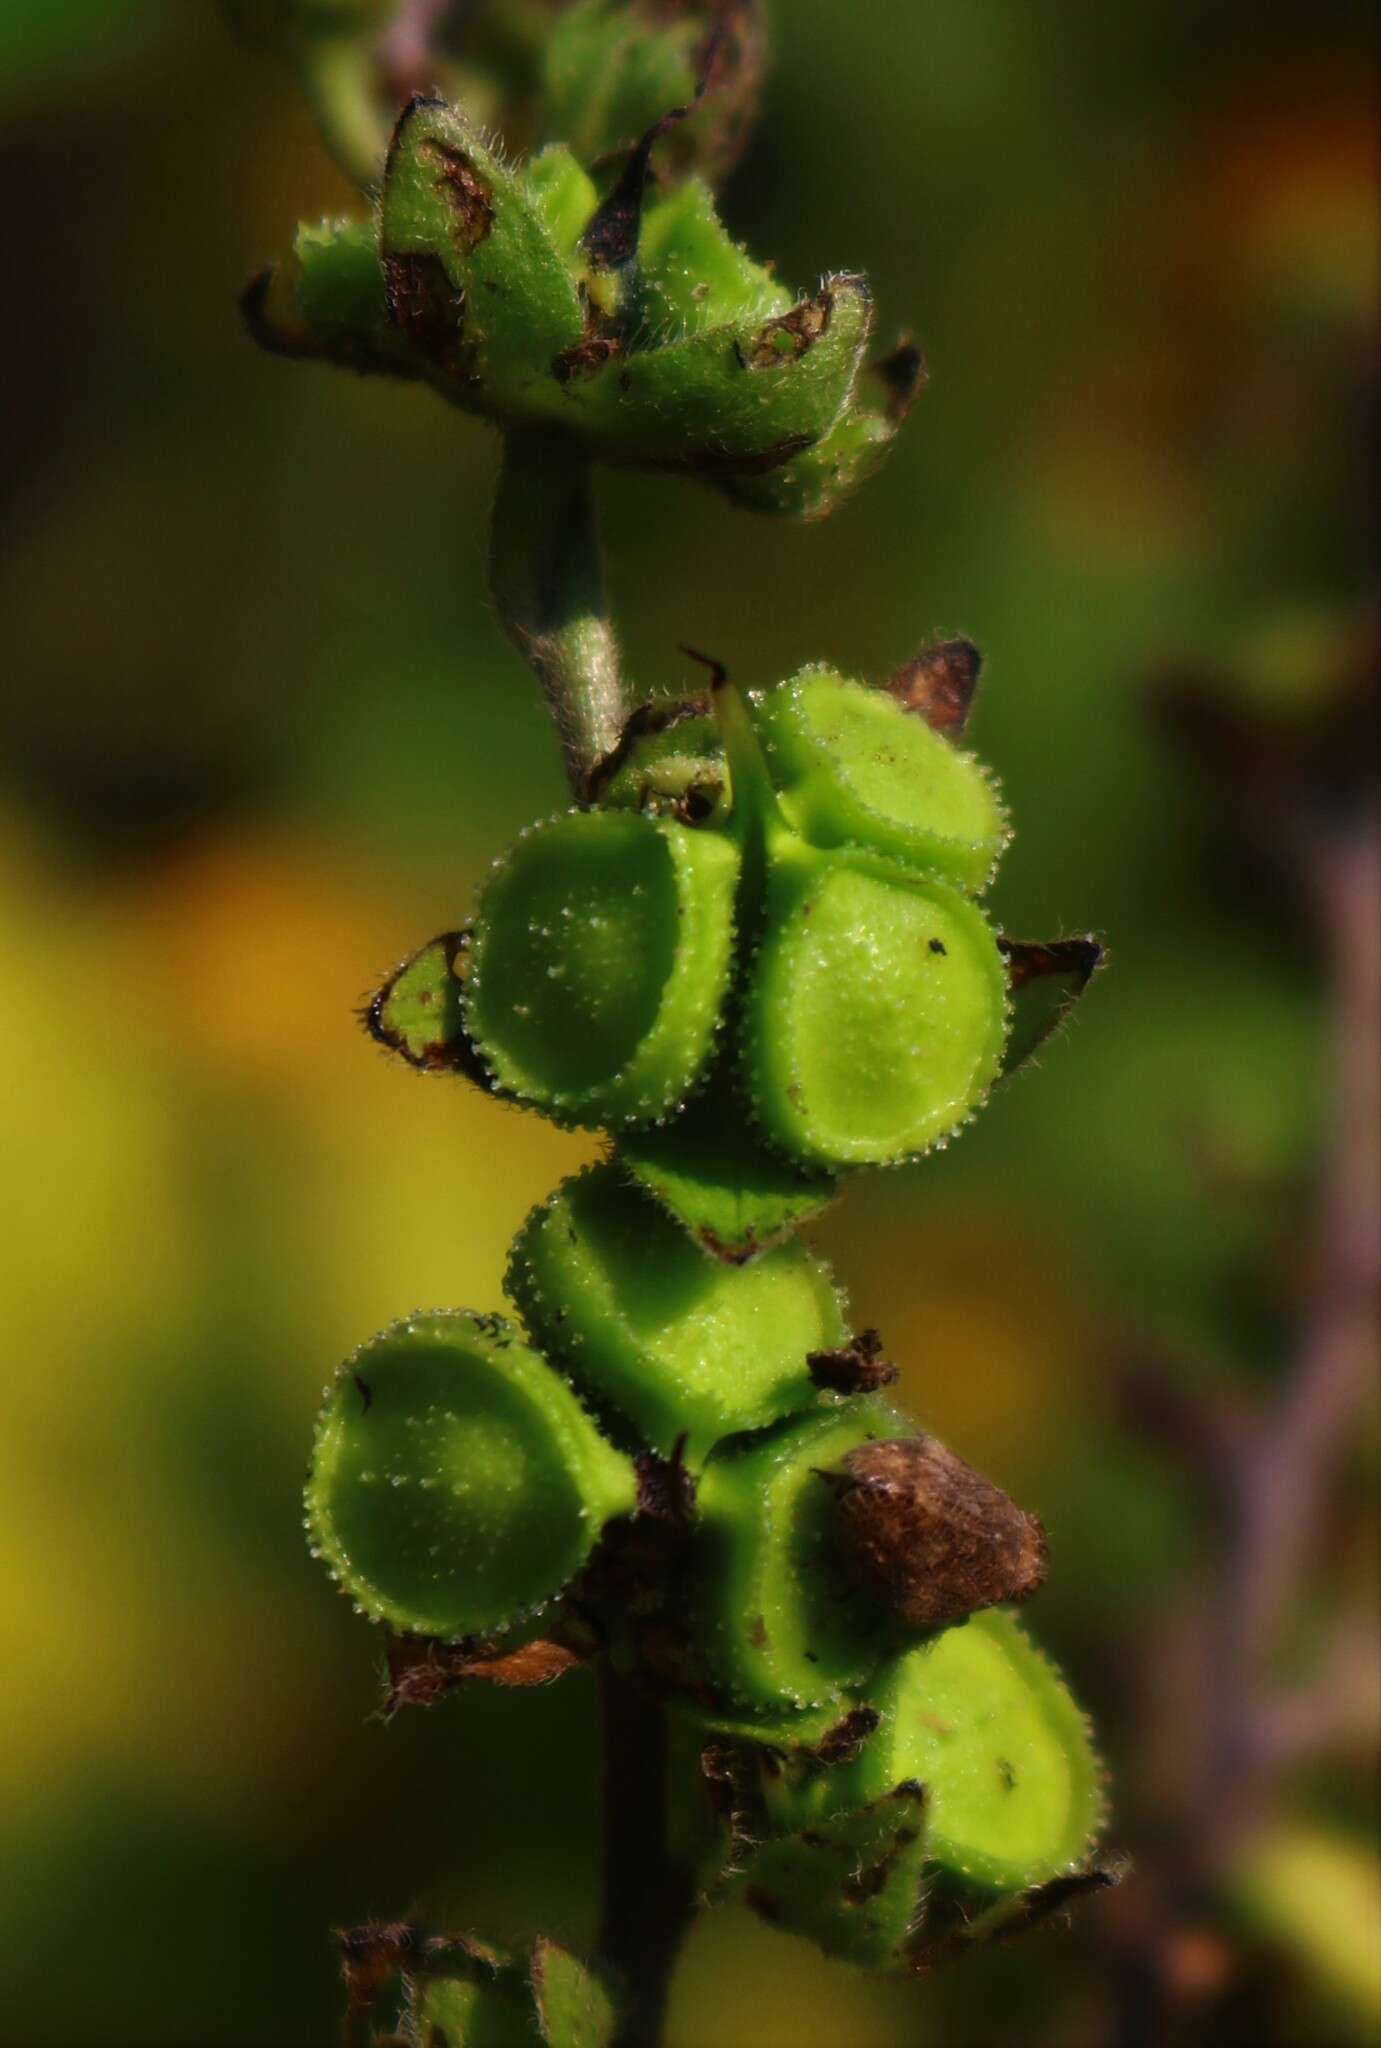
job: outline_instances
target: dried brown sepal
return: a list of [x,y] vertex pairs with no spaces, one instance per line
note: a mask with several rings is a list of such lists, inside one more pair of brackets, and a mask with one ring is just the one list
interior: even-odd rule
[[881,1717],[876,1709],[865,1706],[850,1710],[822,1738],[811,1753],[818,1763],[827,1768],[854,1762],[863,1745],[879,1726]]
[[1114,1868],[1097,1868],[1062,1876],[1003,1901],[976,1917],[938,1915],[944,1924],[929,1923],[906,1950],[907,1967],[916,1974],[924,1975],[949,1965],[982,1948],[1018,1937],[1062,1914],[1081,1899],[1119,1884],[1122,1873]]
[[[923,351],[907,336],[889,353],[871,365],[871,373],[881,381],[886,393],[886,417],[897,428],[905,421],[916,399],[928,380],[928,371]],[[954,644],[966,646],[970,643],[962,642]]]
[[671,1524],[680,1529],[689,1528],[695,1518],[696,1484],[684,1461],[687,1438],[684,1433],[678,1439],[668,1460],[653,1452],[641,1453],[634,1461],[637,1484],[637,1511],[639,1516]]
[[540,1638],[509,1650],[498,1650],[481,1645],[454,1645],[403,1637],[390,1637],[387,1653],[388,1681],[384,1709],[386,1719],[405,1709],[430,1707],[459,1686],[476,1681],[510,1689],[530,1689],[550,1684],[584,1661],[595,1647],[580,1640],[576,1629],[563,1631],[563,1639]]
[[848,1396],[875,1392],[895,1382],[899,1377],[899,1367],[883,1356],[881,1336],[874,1328],[859,1333],[844,1347],[807,1354],[807,1365],[813,1382],[818,1389]]
[[863,1444],[846,1456],[838,1470],[820,1475],[836,1489],[836,1527],[842,1551],[905,1628],[918,1631],[938,1630],[988,1606],[1025,1601],[1044,1582],[1048,1561],[1045,1535],[1040,1522],[932,1437],[918,1437]]
[[997,942],[1006,966],[1012,1021],[1001,1070],[1003,1078],[1018,1070],[1065,1022],[1107,956],[1104,944],[1091,933],[1051,942],[1022,942],[1001,934]]
[[386,1987],[401,1974],[414,1972],[422,1953],[424,1940],[418,1929],[405,1922],[371,1922],[349,1929],[335,1930],[347,2000],[347,2039],[356,2038],[360,2024],[368,2019]]
[[973,643],[963,638],[936,642],[894,671],[884,686],[910,712],[923,719],[931,729],[954,739],[961,738],[966,728],[982,671],[983,656]]

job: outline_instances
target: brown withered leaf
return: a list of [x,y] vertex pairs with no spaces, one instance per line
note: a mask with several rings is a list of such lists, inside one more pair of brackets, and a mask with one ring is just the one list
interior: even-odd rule
[[955,740],[962,737],[968,722],[984,662],[978,647],[965,638],[937,641],[894,670],[884,686],[908,711],[921,718],[933,730]]
[[1043,1584],[1047,1566],[1047,1544],[1040,1521],[1019,1508],[1003,1491],[967,1465],[933,1437],[918,1437],[863,1444],[846,1456],[838,1470],[820,1475],[836,1489],[836,1528],[844,1553],[906,1628],[924,1631],[945,1627],[989,1606],[1025,1600]]

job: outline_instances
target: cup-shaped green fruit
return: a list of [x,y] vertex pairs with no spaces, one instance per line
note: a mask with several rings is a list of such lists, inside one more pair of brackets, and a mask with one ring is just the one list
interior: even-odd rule
[[[597,455],[622,463],[687,471],[729,487],[789,464],[832,433],[851,414],[872,317],[867,285],[857,276],[832,275],[812,294],[797,298],[726,236],[707,188],[695,178],[643,209],[649,136],[606,201],[569,150],[553,145],[520,171],[507,166],[464,115],[438,101],[416,100],[402,116],[388,154],[377,224],[342,223],[301,231],[291,263],[254,281],[244,303],[255,338],[270,349],[428,381],[454,403],[503,424],[565,429]],[[776,509],[798,513],[821,506],[785,501]],[[831,487],[840,493],[858,479],[852,470]]]
[[501,1631],[557,1595],[586,1561],[607,1521],[632,1509],[636,1487],[631,1465],[605,1441],[564,1380],[500,1317],[458,1312],[420,1313],[383,1331],[349,1360],[327,1392],[316,1434],[306,1493],[312,1547],[363,1613],[402,1632],[452,1640]]
[[731,972],[737,853],[724,836],[631,812],[572,812],[528,830],[494,869],[482,893],[472,932],[469,975],[463,997],[466,1030],[499,1089],[571,1125],[623,1127],[653,1124],[678,1108],[707,1065]]
[[725,1446],[710,1460],[701,1479],[697,1502],[703,1556],[699,1619],[704,1656],[713,1683],[726,1700],[766,1715],[827,1702],[869,1677],[896,1642],[895,1624],[882,1602],[870,1601],[839,1554],[832,1489],[819,1476],[865,1442],[898,1437],[905,1424],[877,1399],[854,1399],[785,1423],[762,1435]]
[[847,1763],[827,1770],[808,1760],[763,1781],[768,1808],[775,1826],[792,1832],[883,1798],[900,1783],[916,1782],[927,1790],[927,1858],[935,1869],[980,1892],[1021,1891],[1077,1870],[1086,1860],[1103,1819],[1102,1769],[1092,1746],[1088,1724],[1057,1671],[1006,1611],[988,1609],[891,1662],[866,1693],[880,1717],[877,1730]]
[[613,1164],[591,1169],[567,1183],[528,1219],[513,1248],[506,1285],[534,1342],[560,1360],[590,1402],[618,1417],[644,1444],[668,1458],[682,1441],[682,1461],[697,1467],[716,1443],[737,1432],[756,1430],[818,1402],[807,1355],[843,1342],[845,1327],[840,1299],[828,1268],[795,1240],[740,1268],[709,1259],[654,1200]]
[[725,685],[715,691],[732,777],[732,809],[727,830],[744,848],[745,893],[757,896],[742,920],[758,936],[742,995],[740,1084],[768,1141],[807,1167],[830,1169],[899,1163],[945,1141],[979,1108],[1000,1069],[1007,1017],[1007,982],[998,941],[978,908],[958,891],[867,845],[818,846],[793,827],[775,791],[746,707],[736,691]]
[[906,709],[895,695],[845,678],[825,667],[812,667],[757,700],[754,720],[784,817],[807,841],[826,848],[855,844],[886,854],[901,864],[938,877],[965,892],[981,891],[990,881],[1010,832],[995,781],[974,757]]

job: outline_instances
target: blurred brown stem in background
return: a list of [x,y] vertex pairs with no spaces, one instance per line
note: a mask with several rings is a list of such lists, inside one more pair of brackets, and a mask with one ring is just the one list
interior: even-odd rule
[[1227,1878],[1268,1810],[1282,1770],[1339,1743],[1373,1737],[1378,1707],[1378,1647],[1374,1627],[1343,1626],[1326,1649],[1313,1682],[1285,1690],[1273,1672],[1322,1539],[1349,1432],[1371,1387],[1381,1298],[1381,831],[1371,750],[1357,713],[1372,708],[1370,681],[1346,687],[1310,732],[1283,732],[1230,709],[1211,683],[1180,677],[1164,699],[1182,735],[1197,743],[1258,843],[1281,856],[1318,936],[1331,1001],[1330,1128],[1318,1186],[1314,1247],[1294,1358],[1273,1396],[1259,1407],[1198,1399],[1175,1386],[1155,1361],[1136,1361],[1123,1375],[1123,1397],[1134,1418],[1176,1452],[1214,1498],[1222,1517],[1219,1561],[1202,1600],[1150,1643],[1144,1668],[1148,1751],[1170,1738],[1180,1754],[1173,1807],[1161,1813],[1162,1845],[1107,1913],[1119,1982],[1117,2040],[1125,2048],[1179,2038],[1227,1987],[1232,1961],[1221,1941],[1201,1953],[1208,1897]]

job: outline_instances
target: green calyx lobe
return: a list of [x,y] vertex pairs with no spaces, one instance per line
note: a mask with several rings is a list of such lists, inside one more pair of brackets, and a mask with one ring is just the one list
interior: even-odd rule
[[559,1360],[587,1397],[603,1411],[611,1411],[647,1447],[696,1467],[723,1437],[760,1428],[817,1401],[807,1354],[841,1344],[846,1334],[840,1302],[828,1269],[795,1242],[739,1268],[711,1261],[670,1217],[614,1164],[589,1170],[566,1184],[531,1216],[512,1249],[507,1286],[533,1339]]
[[459,1311],[419,1314],[384,1331],[347,1362],[328,1391],[317,1429],[305,1498],[313,1545],[364,1614],[401,1632],[452,1640],[500,1631],[558,1594],[585,1562],[607,1520],[631,1510],[636,1489],[631,1466],[602,1437],[566,1383],[502,1318]]
[[539,1107],[557,1120],[590,1127],[651,1125],[677,1109],[707,1064],[730,978],[737,865],[736,849],[724,837],[633,813],[571,812],[530,830],[496,867],[484,889],[473,929],[470,972],[463,999],[466,1030],[499,1090]]
[[[868,807],[840,777],[828,785],[823,761],[808,811],[826,813],[839,834],[838,817],[889,802],[881,848],[859,840],[817,845],[793,824],[786,799],[779,796],[751,718],[737,691],[721,686],[715,696],[730,766],[733,800],[728,829],[744,849],[745,888],[757,890],[758,906],[741,921],[759,935],[742,995],[740,1084],[766,1140],[804,1166],[819,1170],[898,1163],[943,1142],[974,1113],[999,1072],[1006,1027],[1006,977],[998,941],[978,909],[947,882],[899,861],[891,847],[897,812],[914,831],[918,812],[903,799],[904,774],[893,783],[893,762],[867,750],[854,775],[874,802]],[[818,755],[818,729],[807,722],[804,749]]]
[[893,1624],[881,1605],[864,1598],[838,1553],[831,1492],[818,1476],[863,1443],[899,1435],[905,1426],[881,1401],[851,1400],[780,1425],[762,1436],[721,1447],[701,1477],[697,1502],[703,1548],[700,1624],[710,1677],[725,1700],[753,1713],[772,1714],[823,1704],[874,1672],[894,1641]]
[[[428,381],[456,404],[507,425],[564,427],[608,460],[696,473],[729,489],[789,465],[850,420],[872,318],[865,280],[834,274],[812,295],[796,299],[726,236],[707,187],[695,179],[645,206],[640,178],[601,201],[595,184],[563,144],[547,148],[521,172],[504,164],[462,114],[438,101],[417,100],[404,112],[389,148],[377,224],[341,224],[302,232],[291,265],[256,280],[244,302],[252,331],[270,349]],[[816,508],[809,492],[761,507],[799,515]],[[841,492],[858,478],[846,464],[831,487]],[[644,171],[651,130],[633,157]]]

